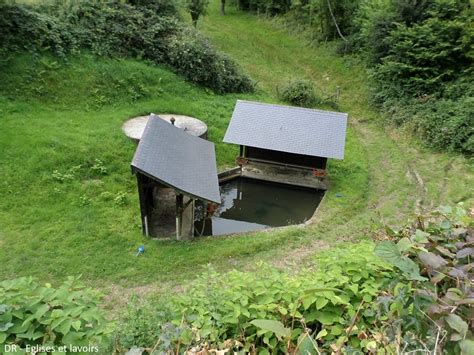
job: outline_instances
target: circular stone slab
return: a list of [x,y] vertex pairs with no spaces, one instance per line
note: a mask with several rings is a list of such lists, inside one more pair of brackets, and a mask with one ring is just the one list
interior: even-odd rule
[[[207,125],[200,120],[193,117],[181,115],[169,114],[158,114],[157,116],[171,123],[171,118],[175,119],[175,126],[182,129],[186,132],[192,135],[207,139]],[[123,124],[122,129],[127,136],[132,139],[138,141],[140,140],[146,125],[150,116],[155,114],[151,114],[147,116],[141,116],[133,118],[127,121]]]

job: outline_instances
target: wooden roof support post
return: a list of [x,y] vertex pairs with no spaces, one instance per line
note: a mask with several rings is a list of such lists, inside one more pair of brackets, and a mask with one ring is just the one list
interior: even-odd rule
[[183,195],[181,194],[177,194],[176,197],[176,236],[177,240],[181,240],[182,236],[182,221],[184,209],[183,202]]
[[149,203],[146,195],[146,191],[147,187],[143,180],[144,180],[144,176],[138,173],[136,175],[138,190],[139,199],[141,215],[142,227],[142,231],[145,236],[149,236],[148,215],[148,208],[147,204]]

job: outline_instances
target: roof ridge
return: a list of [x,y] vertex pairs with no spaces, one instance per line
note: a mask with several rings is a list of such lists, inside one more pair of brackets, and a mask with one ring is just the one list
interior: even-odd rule
[[304,107],[287,105],[279,104],[268,103],[256,101],[237,99],[237,103],[241,102],[243,103],[247,103],[265,106],[274,106],[293,109],[298,110],[314,112],[319,112],[332,114],[339,115],[343,115],[347,117],[348,117],[348,113],[335,111],[332,111],[317,109],[308,108]]

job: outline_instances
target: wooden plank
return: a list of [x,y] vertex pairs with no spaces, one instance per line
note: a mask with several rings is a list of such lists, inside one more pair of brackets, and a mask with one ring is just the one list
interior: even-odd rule
[[327,179],[324,177],[319,177],[314,175],[313,171],[292,167],[261,163],[252,161],[242,167],[242,176],[244,177],[279,183],[287,184],[324,190],[327,190],[328,186]]

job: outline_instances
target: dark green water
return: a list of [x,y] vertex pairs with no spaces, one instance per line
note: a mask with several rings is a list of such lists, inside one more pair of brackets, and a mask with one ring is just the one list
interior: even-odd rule
[[[324,195],[324,191],[297,187],[281,184],[271,183],[252,179],[238,178],[222,184],[220,188],[222,201],[212,217],[205,220],[204,231],[203,235],[218,235],[238,233],[268,228],[302,223],[311,218]],[[199,234],[202,229],[202,220],[195,225]]]

